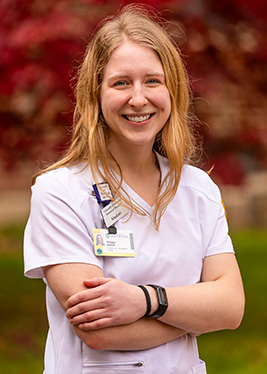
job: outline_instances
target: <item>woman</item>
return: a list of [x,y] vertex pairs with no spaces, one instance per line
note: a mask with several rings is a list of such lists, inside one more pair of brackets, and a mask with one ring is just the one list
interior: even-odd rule
[[[219,191],[207,174],[191,165],[196,149],[188,115],[189,97],[187,79],[180,56],[164,28],[142,9],[133,5],[124,8],[117,17],[109,18],[97,32],[88,47],[79,75],[76,93],[77,99],[74,121],[73,139],[67,155],[37,178],[32,190],[31,212],[25,232],[25,276],[43,278],[47,284],[47,310],[50,327],[46,345],[45,374],[78,373],[86,374],[138,372],[145,373],[206,373],[205,364],[199,358],[195,336],[209,331],[238,328],[243,315],[244,298],[241,278],[231,242]],[[106,236],[106,252],[97,252],[96,239],[98,234]]]

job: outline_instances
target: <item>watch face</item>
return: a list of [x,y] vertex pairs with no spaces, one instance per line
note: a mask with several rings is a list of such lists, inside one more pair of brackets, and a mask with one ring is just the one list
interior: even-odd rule
[[153,314],[148,316],[151,317],[156,318],[160,318],[166,311],[168,307],[168,302],[166,290],[162,287],[158,285],[149,284],[147,285],[152,287],[156,290],[157,294],[158,300],[159,305],[157,311]]
[[168,306],[168,303],[166,291],[164,288],[160,287],[158,288],[159,304]]

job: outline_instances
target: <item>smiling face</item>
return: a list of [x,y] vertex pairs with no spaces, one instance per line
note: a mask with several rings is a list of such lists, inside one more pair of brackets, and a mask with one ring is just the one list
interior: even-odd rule
[[111,148],[118,146],[142,145],[150,147],[152,149],[155,137],[165,124],[170,116],[171,106],[170,96],[165,81],[165,76],[163,68],[159,58],[155,51],[148,47],[127,40],[113,52],[105,68],[100,93],[100,99],[102,112],[110,132]]

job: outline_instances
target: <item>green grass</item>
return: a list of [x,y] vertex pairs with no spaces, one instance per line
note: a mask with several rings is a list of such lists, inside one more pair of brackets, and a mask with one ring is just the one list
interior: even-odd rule
[[202,335],[199,339],[199,348],[201,357],[207,362],[208,373],[226,374],[263,374],[267,373],[267,302],[266,291],[267,275],[266,271],[267,257],[267,234],[262,231],[249,231],[245,232],[232,233],[232,237],[244,284],[246,299],[246,306],[244,318],[240,327],[234,331],[224,331]]
[[[42,280],[29,280],[23,276],[22,240],[23,232],[23,227],[17,226],[0,230],[0,292],[1,296],[0,319],[0,374],[41,374],[43,369],[43,356],[47,324],[45,309],[45,288]],[[266,273],[267,255],[267,234],[262,231],[248,231],[231,234],[234,244],[244,283],[246,298],[246,310],[244,320],[238,330],[232,331],[224,331],[202,335],[198,338],[200,355],[206,362],[209,374],[265,374],[267,370],[267,306],[266,289],[267,277]]]
[[15,227],[0,230],[0,291],[1,297],[0,320],[0,374],[33,374],[42,373],[43,369],[43,355],[47,325],[45,309],[45,288],[42,280],[32,280],[28,279],[23,276],[22,241],[23,227]]

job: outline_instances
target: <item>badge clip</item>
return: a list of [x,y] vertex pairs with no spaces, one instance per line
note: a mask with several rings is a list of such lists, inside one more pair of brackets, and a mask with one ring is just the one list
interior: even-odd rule
[[93,184],[93,191],[92,193],[96,198],[99,205],[102,206],[101,213],[103,217],[104,223],[107,229],[109,234],[113,235],[117,235],[117,230],[114,224],[128,213],[128,209],[120,204],[122,199],[118,198],[112,201],[113,197],[111,190],[107,182],[101,182],[103,183]]
[[108,205],[111,201],[112,194],[109,186],[108,183],[103,182],[98,184],[93,184],[93,188],[95,196],[97,200],[98,204],[103,204],[104,207]]
[[117,228],[113,225],[109,227],[108,228],[108,233],[111,234],[117,234]]

